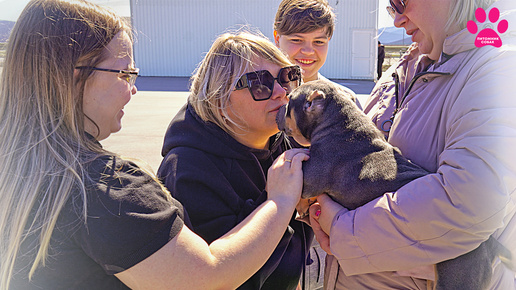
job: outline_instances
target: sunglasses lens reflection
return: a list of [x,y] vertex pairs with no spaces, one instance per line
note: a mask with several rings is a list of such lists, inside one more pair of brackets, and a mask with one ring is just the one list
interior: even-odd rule
[[270,99],[274,88],[274,82],[277,80],[280,85],[289,93],[301,84],[301,70],[297,65],[280,69],[277,78],[274,78],[270,72],[266,70],[257,71],[248,73],[241,77],[234,88],[237,90],[247,87],[251,93],[254,100],[259,101]]
[[399,14],[403,14],[405,8],[404,3],[403,3],[399,0],[390,0],[390,4],[393,9]]
[[250,90],[252,95],[255,100],[264,100],[269,99],[272,94],[272,92],[274,85],[274,79],[272,75],[267,71],[257,71],[259,72],[248,73],[248,82]]
[[287,91],[287,93],[289,93],[294,89],[298,87],[300,83],[301,77],[300,69],[296,66],[292,67],[282,68],[278,76],[278,81]]

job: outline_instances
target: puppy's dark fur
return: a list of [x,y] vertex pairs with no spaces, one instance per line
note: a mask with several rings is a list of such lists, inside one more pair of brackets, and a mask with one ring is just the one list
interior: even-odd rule
[[[348,209],[354,209],[386,193],[395,191],[410,181],[428,174],[427,171],[402,156],[399,150],[386,142],[384,136],[355,104],[349,94],[333,83],[320,80],[304,84],[291,93],[289,103],[281,108],[277,116],[278,128],[294,138],[301,145],[310,146],[310,159],[303,164],[304,179],[302,197],[306,199],[325,193]],[[437,278],[436,289],[486,289],[491,278],[492,264],[497,255],[509,260],[511,254],[497,241],[491,237],[476,249],[457,258],[439,263],[436,268]]]

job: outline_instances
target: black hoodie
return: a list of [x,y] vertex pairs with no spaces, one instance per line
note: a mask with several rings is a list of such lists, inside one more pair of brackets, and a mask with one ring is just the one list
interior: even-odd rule
[[[267,171],[276,157],[289,148],[288,143],[282,132],[271,137],[269,150],[259,150],[250,148],[240,143],[212,122],[204,122],[190,105],[185,105],[173,119],[167,130],[162,151],[164,158],[158,170],[158,175],[175,198],[182,203],[190,219],[193,231],[210,243],[222,236],[238,224],[268,198],[265,190]],[[296,289],[313,236],[312,230],[305,224],[295,220],[293,212],[293,217],[281,241],[265,265],[252,277],[238,289]]]

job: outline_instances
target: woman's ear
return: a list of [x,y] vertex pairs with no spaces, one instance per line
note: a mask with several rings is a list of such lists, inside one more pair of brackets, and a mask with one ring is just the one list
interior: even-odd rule
[[305,104],[305,110],[310,113],[315,112],[321,112],[324,108],[324,106],[325,96],[323,92],[318,90],[314,90],[307,98],[307,102]]
[[74,79],[78,78],[79,74],[79,72],[80,70],[76,68],[75,67],[73,73]]
[[277,30],[274,30],[273,34],[274,36],[275,45],[279,48],[279,39],[280,35],[278,34]]

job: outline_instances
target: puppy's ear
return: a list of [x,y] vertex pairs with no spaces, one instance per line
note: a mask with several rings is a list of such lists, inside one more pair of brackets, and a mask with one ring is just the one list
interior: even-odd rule
[[304,107],[305,111],[310,113],[322,111],[324,107],[325,96],[323,92],[318,90],[314,90],[307,98]]

